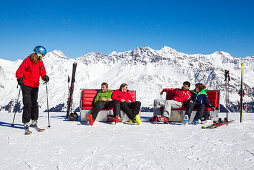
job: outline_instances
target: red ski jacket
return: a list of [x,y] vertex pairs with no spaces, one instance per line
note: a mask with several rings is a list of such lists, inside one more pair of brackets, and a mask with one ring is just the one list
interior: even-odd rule
[[177,89],[170,88],[169,90],[169,88],[165,88],[164,90],[163,88],[163,92],[169,92],[171,93],[167,93],[166,99],[169,100],[175,100],[182,103],[183,105],[183,102],[187,101],[191,96],[191,94],[189,90]]
[[113,93],[112,98],[114,100],[120,101],[118,102],[121,103],[121,99],[124,99],[126,103],[127,102],[129,101],[127,100],[131,100],[131,102],[133,102],[133,98],[132,98],[130,93],[127,91],[128,92],[123,92],[119,90],[115,90]]
[[16,77],[17,79],[23,77],[24,85],[29,86],[34,88],[39,86],[39,81],[40,75],[42,79],[46,74],[46,72],[45,67],[42,60],[38,60],[37,63],[33,63],[30,58],[30,56],[28,56],[22,63],[19,67],[17,71],[16,72]]

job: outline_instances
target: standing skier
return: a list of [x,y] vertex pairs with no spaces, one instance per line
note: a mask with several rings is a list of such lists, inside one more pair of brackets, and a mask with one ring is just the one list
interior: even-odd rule
[[31,125],[32,123],[32,127],[37,128],[35,129],[40,130],[37,126],[38,114],[39,114],[37,98],[38,98],[38,89],[40,76],[45,82],[49,82],[49,78],[46,74],[45,66],[44,65],[42,59],[42,57],[46,55],[47,51],[46,50],[43,46],[36,46],[34,49],[34,53],[28,56],[21,64],[16,72],[16,77],[19,85],[21,86],[23,98],[23,102],[24,106],[23,109],[22,122],[24,123],[25,131],[26,129],[26,134],[30,134],[29,128],[29,124],[30,120],[32,120]]

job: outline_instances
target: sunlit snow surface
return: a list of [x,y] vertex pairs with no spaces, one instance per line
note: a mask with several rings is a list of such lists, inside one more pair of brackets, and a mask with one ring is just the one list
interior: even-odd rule
[[[229,115],[230,120],[236,120],[227,126],[222,126],[216,129],[201,129],[201,125],[188,125],[150,124],[148,120],[152,113],[146,112],[141,112],[141,119],[143,123],[142,126],[119,123],[115,125],[103,122],[95,122],[93,127],[77,122],[64,121],[65,112],[51,113],[50,120],[51,128],[48,128],[47,112],[40,112],[39,123],[40,127],[46,128],[45,132],[40,133],[31,128],[32,132],[30,136],[24,136],[24,130],[21,123],[21,113],[17,114],[14,127],[10,126],[14,114],[2,111],[0,114],[0,170],[53,169],[67,170],[92,169],[178,169],[250,169],[254,169],[254,113],[244,113],[243,123],[239,123],[239,113],[233,113]],[[225,114],[220,114],[220,117],[224,118]]]

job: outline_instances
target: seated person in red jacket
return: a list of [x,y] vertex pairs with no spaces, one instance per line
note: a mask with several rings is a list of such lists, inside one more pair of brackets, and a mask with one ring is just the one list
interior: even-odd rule
[[185,115],[188,115],[189,119],[190,118],[193,108],[197,108],[198,109],[193,121],[195,122],[193,123],[201,123],[201,119],[203,115],[205,108],[205,107],[209,107],[215,110],[215,107],[210,104],[207,94],[207,91],[206,86],[201,83],[197,83],[195,86],[195,89],[191,91],[191,96],[187,103],[186,107],[186,111]]
[[139,124],[140,126],[142,123],[140,119],[139,113],[141,105],[141,102],[137,101],[134,101],[130,94],[128,89],[128,85],[126,83],[122,83],[119,89],[119,90],[114,91],[113,96],[112,94],[112,99],[115,100],[119,101],[120,105],[120,109],[126,113],[128,117],[131,121]]
[[[161,96],[163,93],[164,92],[171,92],[169,93],[168,93],[166,98],[169,100],[155,99],[154,102],[154,117],[149,119],[149,121],[153,122],[156,121],[162,121],[167,124],[169,120],[171,113],[171,108],[173,108],[173,109],[182,107],[183,103],[184,102],[188,100],[191,96],[191,94],[189,90],[190,86],[190,83],[187,81],[185,81],[181,89],[172,89],[174,88],[168,89],[163,89],[160,93]],[[160,108],[163,107],[164,107],[163,113],[162,114]]]
[[94,105],[95,105],[90,114],[88,114],[88,118],[89,124],[90,125],[92,126],[99,112],[104,108],[109,109],[113,108],[114,118],[114,122],[117,123],[119,122],[120,118],[119,114],[120,112],[120,105],[118,101],[114,100],[112,100],[112,93],[109,89],[108,91],[108,84],[104,82],[104,83],[101,84],[101,89],[97,94],[94,100]]

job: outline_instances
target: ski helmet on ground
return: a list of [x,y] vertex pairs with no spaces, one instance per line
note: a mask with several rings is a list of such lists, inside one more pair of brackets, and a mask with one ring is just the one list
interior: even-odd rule
[[43,46],[36,46],[34,49],[35,54],[36,53],[41,53],[44,57],[46,55],[47,51]]
[[78,119],[78,114],[75,112],[70,114],[68,119],[71,121],[77,121]]

